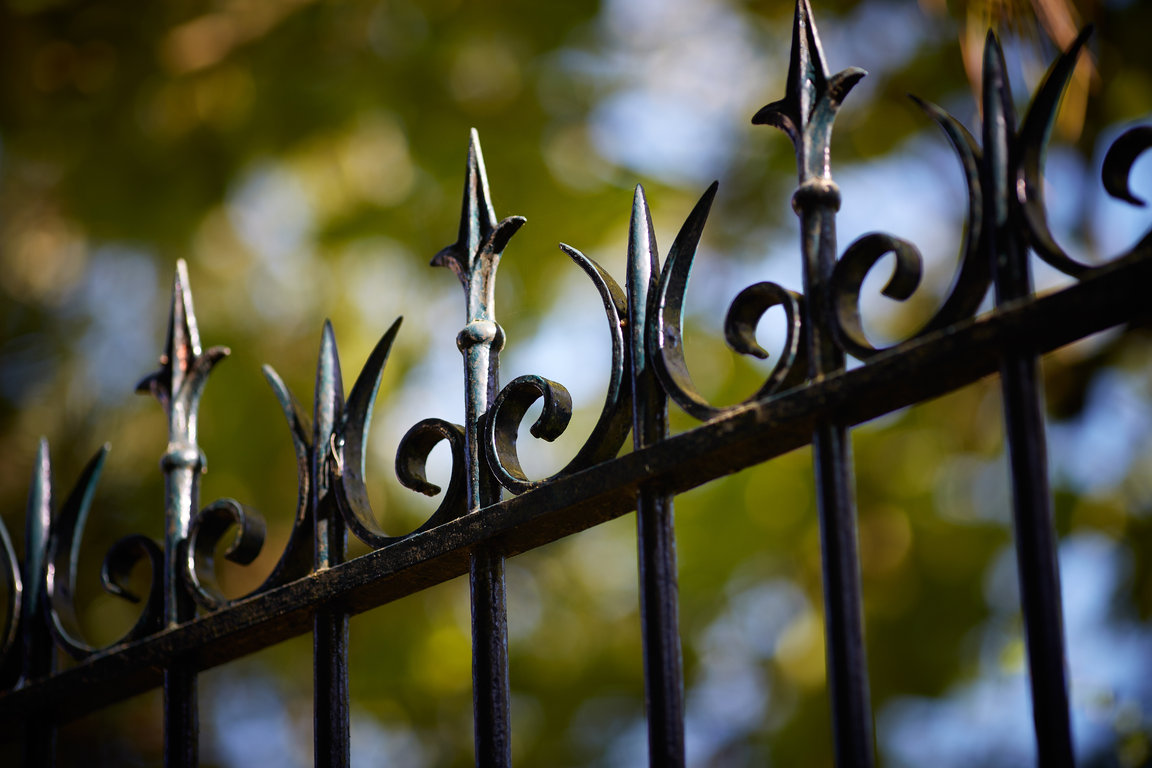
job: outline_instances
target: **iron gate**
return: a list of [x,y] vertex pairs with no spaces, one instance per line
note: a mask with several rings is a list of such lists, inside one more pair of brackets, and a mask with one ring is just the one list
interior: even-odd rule
[[[54,513],[47,444],[42,444],[29,500],[26,556],[20,564],[1,525],[0,540],[10,606],[3,636],[0,717],[4,737],[23,740],[27,765],[51,764],[55,725],[162,684],[166,765],[197,764],[197,673],[297,635],[314,633],[315,763],[334,767],[349,763],[348,617],[468,572],[471,584],[475,749],[478,766],[510,764],[509,690],[504,569],[507,558],[636,510],[650,764],[685,764],[673,498],[679,493],[811,443],[821,529],[828,676],[838,765],[874,764],[849,432],[857,424],[996,373],[1002,388],[1013,492],[1014,526],[1039,761],[1044,766],[1073,765],[1060,597],[1037,356],[1100,330],[1146,317],[1152,268],[1152,237],[1105,266],[1088,266],[1065,253],[1049,230],[1042,178],[1044,153],[1059,102],[1088,32],[1055,62],[1018,125],[999,44],[990,33],[984,54],[982,123],[978,139],[939,107],[918,102],[944,132],[961,160],[969,199],[961,265],[948,298],[922,330],[893,348],[876,348],[862,329],[858,297],[865,277],[884,256],[896,256],[884,294],[906,300],[918,287],[922,262],[913,244],[886,234],[865,234],[837,257],[834,219],[841,200],[830,170],[829,143],[836,112],[863,70],[828,73],[807,0],[798,0],[785,96],[757,112],[752,122],[781,128],[795,145],[800,180],[792,202],[801,224],[802,293],[766,281],[745,288],[728,308],[726,340],[737,352],[766,358],[754,334],[766,311],[781,307],[788,323],[783,354],[760,391],[739,406],[715,407],[696,391],[683,353],[681,322],[689,273],[717,186],[712,184],[689,215],[662,264],[643,189],[635,189],[625,286],[574,248],[561,246],[599,291],[610,335],[612,366],[604,407],[589,439],[566,467],[545,480],[529,480],[518,459],[517,432],[532,403],[544,402],[531,434],[552,440],[567,427],[572,403],[563,385],[528,375],[501,386],[497,361],[505,339],[495,316],[493,289],[498,259],[525,219],[495,217],[477,136],[471,141],[458,238],[432,260],[456,273],[465,290],[468,320],[458,337],[466,381],[464,426],[430,418],[412,427],[400,443],[395,469],[404,486],[431,495],[442,494],[441,506],[414,533],[393,538],[380,529],[365,488],[365,444],[373,402],[400,320],[387,329],[345,399],[332,327],[323,328],[311,419],[272,369],[265,369],[291,430],[299,468],[299,504],[290,541],[267,582],[245,598],[227,599],[216,584],[214,556],[224,537],[236,535],[227,557],[248,562],[261,545],[263,522],[232,498],[199,506],[199,478],[205,462],[196,440],[198,400],[209,373],[229,350],[201,347],[185,265],[177,265],[168,335],[160,369],[140,383],[168,412],[169,442],[161,463],[166,481],[166,536],[161,544],[139,535],[120,540],[107,555],[102,575],[107,590],[125,593],[124,579],[136,562],[150,560],[153,578],[139,622],[111,647],[92,647],[80,631],[73,602],[78,545],[105,450],[94,457],[67,498]],[[1140,205],[1128,188],[1128,171],[1152,141],[1152,127],[1138,127],[1117,138],[1104,161],[1103,182],[1110,195]],[[1077,280],[1071,287],[1039,298],[1032,293],[1029,252]],[[444,490],[429,482],[424,471],[430,451],[444,441],[452,451],[452,474]],[[684,433],[668,434],[667,399],[702,423]],[[366,556],[345,560],[348,531],[373,549]],[[992,285],[995,309],[976,314]],[[58,669],[57,648],[77,661]],[[630,433],[633,450],[618,456]]]

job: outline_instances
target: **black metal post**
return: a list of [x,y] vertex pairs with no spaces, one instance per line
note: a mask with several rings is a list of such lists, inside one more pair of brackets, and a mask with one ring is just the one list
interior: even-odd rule
[[[844,97],[866,72],[852,67],[833,75],[829,74],[808,0],[797,0],[787,86],[784,98],[759,110],[752,122],[771,125],[786,132],[796,148],[799,182],[792,206],[800,218],[804,292],[803,310],[810,379],[814,382],[844,371],[844,355],[833,339],[830,277],[836,262],[835,215],[840,205],[840,193],[829,172],[831,128]],[[865,650],[850,437],[835,413],[817,422],[812,441],[823,559],[827,663],[837,766],[873,766],[874,754],[867,665]]]
[[[511,765],[510,721],[505,568],[505,557],[495,546],[483,546],[473,551],[470,562],[470,596],[472,612],[473,695],[476,763],[484,768]],[[485,452],[480,448],[484,418],[498,388],[498,353],[503,344],[503,333],[493,320],[470,323],[457,338],[467,370],[465,447],[468,462],[467,489],[470,514],[500,500],[500,491],[488,467]]]
[[477,766],[511,766],[511,738],[509,704],[510,692],[509,687],[505,572],[503,555],[488,546],[473,551],[470,567],[470,587],[472,610],[474,734]]
[[[811,439],[822,547],[827,668],[838,766],[871,766],[874,762],[869,686],[863,630],[862,600],[850,437],[845,427],[830,419],[819,423]],[[834,344],[824,320],[829,316],[826,302],[830,294],[827,283],[836,255],[834,215],[839,206],[839,191],[830,180],[810,181],[798,190],[793,202],[801,219],[804,259],[804,306],[811,379],[815,379],[844,370],[844,356]]]
[[[199,402],[208,377],[215,365],[231,352],[225,347],[214,347],[202,352],[189,286],[186,264],[181,260],[177,264],[165,351],[160,357],[161,369],[145,378],[137,385],[137,391],[155,395],[167,413],[169,425],[169,448],[160,462],[165,478],[165,529],[163,575],[163,622],[168,629],[179,626],[195,618],[195,603],[185,581],[191,520],[199,508],[200,475],[206,470],[206,460],[197,443],[197,426]],[[171,767],[190,768],[198,764],[198,705],[195,667],[177,655],[164,671],[165,741],[165,765]]]
[[[165,472],[169,515],[165,539],[164,609],[165,625],[173,628],[195,617],[195,604],[191,596],[184,588],[182,577],[189,523],[193,509],[198,509],[199,476],[203,470],[203,457],[192,443],[168,452],[161,465]],[[169,768],[192,768],[198,764],[198,695],[195,669],[178,657],[164,671],[164,735],[165,765]]]
[[[326,324],[322,337],[316,378],[309,491],[314,523],[314,568],[317,572],[345,562],[347,543],[347,528],[330,488],[329,460],[330,442],[343,406],[343,387],[331,326]],[[314,763],[317,768],[347,768],[350,764],[350,738],[348,666],[349,614],[338,606],[327,606],[316,612],[313,618],[314,687]]]
[[[1037,353],[1025,344],[1006,346],[1000,363],[1001,383],[1012,487],[1016,553],[1030,674],[1032,704],[1040,765],[1046,768],[1073,766],[1074,762],[1066,678],[1063,624],[1057,553],[1047,472],[1046,442]],[[1032,296],[1027,249],[1014,199],[1014,114],[1002,53],[994,36],[990,32],[984,53],[984,176],[987,255],[992,259],[997,306]]]
[[[637,493],[638,562],[644,661],[645,694],[650,765],[674,767],[685,765],[682,662],[678,620],[678,578],[675,541],[673,497],[648,486],[641,486]],[[659,272],[658,256],[642,188],[636,187],[629,252],[628,290],[628,315],[633,397],[633,443],[636,450],[658,443],[667,436],[667,397],[649,364],[645,341],[647,322],[648,297],[654,290]]]
[[[467,508],[469,515],[500,501],[501,493],[481,444],[485,421],[499,388],[499,353],[504,343],[504,333],[495,320],[494,292],[496,271],[503,249],[525,220],[521,217],[512,217],[496,222],[478,136],[473,129],[470,140],[458,240],[437,253],[431,264],[451,268],[460,280],[465,291],[467,323],[457,336],[457,344],[465,362],[465,441]],[[506,599],[503,550],[497,544],[475,548],[470,558],[470,584],[472,617],[474,722],[477,765],[499,767],[511,764]]]

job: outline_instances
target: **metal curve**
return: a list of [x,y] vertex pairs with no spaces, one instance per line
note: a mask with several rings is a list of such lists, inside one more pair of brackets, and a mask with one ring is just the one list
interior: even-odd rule
[[[349,529],[361,541],[376,549],[404,537],[391,536],[384,532],[371,506],[365,482],[365,463],[368,433],[373,406],[384,367],[401,322],[399,317],[382,337],[370,355],[354,384],[342,411],[333,440],[333,459],[330,468],[337,504]],[[453,448],[453,478],[463,471],[463,435],[462,428],[432,419],[421,422],[411,429],[402,441],[397,457],[398,473],[406,486],[427,494],[435,487],[425,479],[420,461],[426,458],[432,447],[442,439],[448,439]],[[460,484],[452,482],[444,504],[418,530],[424,530],[453,515],[459,505],[452,497]],[[454,436],[459,429],[459,446]]]
[[[100,650],[86,641],[77,618],[75,602],[76,574],[79,557],[79,544],[90,508],[94,489],[109,449],[106,444],[89,461],[69,496],[52,522],[49,538],[45,587],[48,604],[49,628],[58,645],[75,659],[82,659]],[[107,592],[132,602],[140,602],[139,598],[124,587],[124,582],[136,563],[145,558],[150,559],[151,573],[149,593],[142,612],[131,630],[113,645],[121,644],[149,635],[160,629],[163,621],[163,551],[154,541],[141,535],[131,535],[116,542],[106,555],[102,570],[102,584]]]
[[[465,432],[463,427],[438,418],[430,418],[421,421],[409,429],[398,445],[395,466],[397,477],[403,486],[431,497],[441,493],[441,488],[428,480],[426,470],[427,460],[435,446],[442,441],[448,441],[452,456],[450,480],[440,504],[434,513],[412,533],[427,530],[464,514],[466,510],[466,479]],[[378,526],[373,530],[379,534],[381,542],[379,546],[402,537],[387,536]]]
[[162,575],[165,562],[164,554],[160,546],[150,538],[141,534],[131,534],[116,541],[106,554],[101,571],[101,582],[106,591],[134,603],[141,602],[141,597],[130,591],[124,584],[138,563],[148,560],[152,575],[144,609],[134,626],[118,643],[124,643],[153,634],[163,627],[162,613],[164,600]]
[[733,351],[766,360],[770,354],[756,341],[755,332],[762,317],[769,309],[779,306],[784,310],[786,318],[786,336],[781,358],[764,383],[748,400],[755,400],[802,382],[807,370],[806,353],[801,345],[802,333],[801,295],[771,282],[760,282],[746,288],[735,298],[729,308],[725,321],[725,339]]
[[517,494],[560,476],[571,474],[616,456],[631,429],[631,387],[624,379],[631,355],[625,340],[625,328],[628,318],[626,293],[605,269],[576,249],[561,243],[560,248],[584,271],[598,291],[608,323],[611,342],[611,364],[609,381],[601,413],[588,438],[577,453],[561,470],[547,478],[531,481],[523,472],[516,449],[519,426],[529,406],[540,398],[544,398],[544,411],[530,429],[533,436],[550,441],[554,440],[567,428],[572,410],[571,396],[562,385],[539,376],[522,376],[509,383],[496,397],[484,426],[484,445],[493,473],[504,487]]
[[1016,165],[1016,193],[1033,249],[1048,264],[1068,275],[1078,277],[1094,267],[1071,258],[1055,240],[1048,223],[1043,181],[1043,159],[1062,97],[1072,76],[1079,53],[1093,30],[1089,25],[1081,31],[1069,48],[1052,64],[1026,113],[1016,140],[1016,150],[1019,158]]
[[223,498],[214,502],[198,512],[191,521],[186,547],[185,572],[192,595],[200,605],[209,610],[216,610],[232,602],[223,594],[216,577],[215,554],[217,547],[230,532],[233,536],[224,553],[225,558],[240,565],[248,565],[259,555],[265,538],[266,525],[259,513],[231,498]]
[[[313,479],[310,463],[313,447],[310,421],[305,411],[289,390],[275,370],[265,364],[261,370],[272,388],[288,425],[297,460],[298,492],[297,507],[288,541],[276,565],[269,576],[252,594],[283,584],[308,574],[312,567],[312,520],[314,511],[309,501]],[[322,343],[321,359],[328,347]],[[332,345],[330,355],[336,355]],[[330,333],[330,326],[326,325],[326,331]]]
[[6,688],[13,683],[19,674],[19,661],[17,652],[24,592],[19,563],[10,537],[6,527],[0,518],[0,578],[4,579],[7,596],[7,609],[2,630],[0,630],[0,687]]
[[[877,347],[869,341],[863,329],[859,307],[860,291],[867,274],[885,254],[892,253],[897,257],[893,273],[882,292],[887,297],[903,301],[911,297],[920,283],[923,265],[922,255],[913,243],[885,233],[868,233],[850,244],[834,267],[830,282],[832,301],[832,324],[837,342],[842,349],[863,361],[892,347]],[[991,281],[991,264],[979,253],[984,224],[983,191],[980,175],[981,150],[972,134],[948,113],[933,104],[911,95],[912,100],[941,127],[960,160],[968,195],[968,225],[963,231],[958,271],[947,297],[930,319],[909,338],[916,338],[973,316],[987,292]]]
[[570,422],[572,411],[571,395],[562,384],[536,375],[519,376],[505,386],[494,400],[487,425],[485,443],[491,467],[503,486],[516,493],[521,493],[534,485],[522,469],[517,450],[518,429],[527,411],[536,400],[543,399],[543,407],[540,415],[529,430],[533,436],[551,442],[562,434]]
[[1136,161],[1142,153],[1152,147],[1152,126],[1136,126],[1125,131],[1111,144],[1105,156],[1102,171],[1103,186],[1110,196],[1140,207],[1146,206],[1146,202],[1132,193],[1129,184],[1130,173]]
[[[684,355],[682,329],[684,297],[695,254],[718,185],[715,181],[703,195],[687,218],[670,249],[655,289],[649,299],[647,347],[655,371],[665,391],[685,412],[702,421],[706,421],[740,406],[713,407],[695,388]],[[755,326],[765,312],[773,306],[783,306],[787,317],[786,342],[780,359],[762,386],[744,402],[760,399],[803,376],[804,364],[798,365],[801,334],[800,295],[774,284],[764,282],[745,288],[730,305],[725,322],[726,341],[734,351],[764,359],[768,354],[755,340]],[[650,227],[650,217],[633,215],[633,226]],[[633,233],[632,239],[651,237],[651,232]],[[637,205],[648,206],[642,198],[637,198]]]

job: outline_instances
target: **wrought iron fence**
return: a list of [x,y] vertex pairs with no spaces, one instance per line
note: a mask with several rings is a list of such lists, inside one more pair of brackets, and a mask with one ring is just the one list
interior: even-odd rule
[[[787,323],[783,353],[762,387],[739,406],[716,407],[695,389],[682,346],[683,303],[690,272],[717,185],[708,188],[681,228],[662,263],[644,192],[636,187],[624,286],[579,250],[561,246],[600,292],[613,362],[602,412],[586,442],[567,466],[548,478],[531,480],[519,464],[517,433],[531,405],[544,401],[531,435],[552,440],[567,428],[572,401],[561,383],[526,375],[501,386],[497,366],[505,335],[496,320],[493,287],[499,258],[525,219],[495,216],[477,136],[471,138],[458,238],[431,261],[454,271],[465,291],[467,323],[458,335],[466,382],[464,425],[429,418],[410,428],[397,449],[396,473],[407,488],[441,498],[438,509],[408,536],[390,536],[378,525],[364,481],[370,415],[399,320],[381,338],[346,397],[332,327],[323,327],[311,419],[271,367],[264,369],[289,425],[298,463],[299,502],[289,542],[269,578],[249,595],[229,600],[217,585],[214,557],[229,535],[228,559],[250,563],[263,542],[263,520],[233,498],[199,504],[199,481],[206,462],[197,444],[197,410],[206,379],[228,349],[201,345],[184,263],[177,264],[167,339],[158,370],[140,382],[139,391],[156,396],[168,415],[169,442],[161,464],[166,482],[164,542],[137,535],[117,541],[103,563],[104,588],[130,600],[125,578],[136,562],[150,561],[153,579],[135,627],[109,647],[94,647],[80,629],[73,600],[80,538],[106,450],[99,451],[55,512],[47,444],[42,442],[29,498],[25,558],[21,564],[2,525],[0,546],[9,597],[3,640],[0,722],[5,737],[23,740],[27,765],[49,764],[57,724],[162,684],[165,761],[174,767],[197,764],[197,673],[294,636],[314,633],[315,764],[337,766],[349,763],[348,617],[468,572],[471,586],[476,764],[509,765],[510,738],[505,559],[636,510],[637,517],[644,675],[651,765],[684,765],[685,748],[673,507],[675,494],[811,443],[821,531],[828,677],[838,765],[874,764],[849,432],[857,424],[998,373],[1012,480],[1015,537],[1039,761],[1044,766],[1073,765],[1063,631],[1037,356],[1102,329],[1147,317],[1152,258],[1150,236],[1110,263],[1092,267],[1065,253],[1050,232],[1042,179],[1044,153],[1058,105],[1088,33],[1084,32],[1052,66],[1018,125],[999,44],[990,33],[984,53],[982,123],[976,137],[936,105],[917,102],[952,142],[967,183],[968,216],[959,269],[947,300],[917,334],[890,348],[875,347],[862,328],[858,297],[867,274],[889,253],[896,257],[884,294],[906,300],[918,289],[922,259],[913,244],[885,233],[865,234],[837,257],[835,218],[841,198],[831,173],[829,143],[836,112],[864,71],[828,72],[807,0],[798,0],[785,95],[755,114],[753,122],[783,129],[795,146],[800,181],[792,201],[801,229],[802,293],[766,281],[745,288],[728,308],[725,337],[736,352],[766,358],[754,335],[758,321],[772,308],[782,308]],[[1138,205],[1127,184],[1133,162],[1152,142],[1152,127],[1138,127],[1117,138],[1104,161],[1103,183],[1110,195]],[[1032,294],[1030,252],[1077,281],[1046,297]],[[443,442],[451,449],[452,471],[444,490],[428,481],[425,470],[432,449]],[[668,399],[702,423],[680,434],[668,434]],[[346,561],[347,532],[373,550]],[[977,315],[992,285],[995,309]],[[76,661],[58,668],[57,648]],[[631,433],[633,450],[618,455]]]

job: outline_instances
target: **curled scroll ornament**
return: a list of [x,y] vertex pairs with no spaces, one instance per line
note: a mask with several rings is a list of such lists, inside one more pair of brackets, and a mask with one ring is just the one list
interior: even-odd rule
[[[835,266],[830,281],[832,297],[833,324],[838,342],[845,351],[861,359],[866,359],[886,349],[873,346],[864,332],[859,306],[861,288],[868,273],[886,254],[891,253],[896,257],[892,274],[882,291],[885,296],[901,301],[910,298],[920,283],[922,272],[922,257],[917,247],[905,239],[882,233],[869,233],[859,238],[849,246]],[[940,126],[960,159],[968,196],[968,224],[961,243],[959,269],[948,296],[936,312],[912,337],[921,336],[972,316],[978,308],[991,283],[991,265],[981,252],[983,226],[983,192],[980,179],[981,151],[975,139],[960,123],[937,106],[911,97]]]
[[[223,553],[226,559],[241,565],[249,564],[261,553],[266,529],[265,521],[258,512],[231,498],[217,500],[200,511],[191,521],[185,562],[185,575],[194,598],[204,608],[213,610],[304,576],[311,571],[313,564],[312,536],[316,507],[314,496],[318,471],[326,471],[325,457],[331,440],[335,415],[342,407],[342,389],[338,356],[331,324],[326,322],[323,328],[317,366],[314,400],[315,425],[273,367],[263,366],[263,373],[274,393],[287,422],[297,460],[298,500],[289,539],[276,565],[260,586],[245,595],[229,599],[223,593],[217,581],[215,556],[221,542],[232,536]],[[321,452],[318,464],[316,450]]]
[[[648,352],[663,388],[680,407],[697,419],[706,421],[740,406],[717,407],[709,403],[695,388],[684,355],[682,324],[685,292],[694,258],[718,184],[714,182],[698,201],[673,242],[654,291],[649,298],[647,338]],[[781,357],[762,386],[744,402],[760,400],[777,391],[791,387],[804,379],[807,366],[801,347],[802,330],[801,295],[770,282],[761,282],[746,288],[737,295],[728,309],[725,322],[725,337],[730,349],[765,360],[769,355],[755,339],[757,323],[770,308],[778,306],[784,310],[786,321],[786,337]],[[638,188],[634,203],[630,244],[631,258],[650,258],[658,251],[647,203],[642,190]]]
[[[1027,111],[1017,138],[1016,192],[1033,249],[1047,263],[1068,275],[1078,277],[1095,268],[1070,256],[1056,241],[1049,227],[1043,182],[1043,161],[1060,102],[1072,75],[1079,54],[1092,32],[1091,25],[1082,30],[1070,47],[1051,66]],[[1106,153],[1102,170],[1103,187],[1111,196],[1137,206],[1143,206],[1144,202],[1132,194],[1128,183],[1131,170],[1137,159],[1144,151],[1152,147],[1152,126],[1138,126],[1128,130],[1115,140]],[[1121,259],[1152,246],[1152,229],[1139,242],[1127,252],[1111,259]]]
[[[1092,31],[1090,27],[1083,30],[1068,49],[1051,66],[1031,102],[1018,133],[1012,136],[1011,189],[1020,211],[1021,235],[1043,261],[1064,273],[1079,278],[1095,267],[1072,258],[1056,241],[1049,225],[1043,183],[1043,160],[1062,96],[1072,75],[1077,58]],[[959,272],[947,299],[933,317],[910,338],[917,338],[973,316],[986,293],[991,280],[991,257],[984,243],[983,198],[996,192],[985,188],[980,169],[985,163],[983,152],[967,130],[943,110],[913,97],[916,102],[941,126],[961,160],[968,192],[969,213]],[[919,251],[908,241],[883,233],[869,233],[851,244],[835,267],[831,279],[833,322],[838,342],[844,350],[864,360],[884,350],[873,345],[863,331],[859,310],[859,293],[867,272],[888,252],[896,256],[893,273],[882,292],[891,299],[906,300],[918,288],[922,266]],[[1104,188],[1110,195],[1138,206],[1144,204],[1129,190],[1128,179],[1136,159],[1152,145],[1152,127],[1142,126],[1127,130],[1111,146],[1105,157],[1102,173]],[[985,91],[996,87],[1008,92],[1002,68],[984,68]],[[1147,233],[1135,247],[1117,258],[1125,258],[1152,245],[1152,232]],[[998,52],[997,40],[990,36],[988,45]],[[1012,114],[1005,115],[1011,125]]]
[[[80,539],[88,516],[94,491],[108,451],[106,444],[94,456],[84,468],[74,488],[51,523],[46,568],[46,593],[50,608],[49,627],[58,645],[74,658],[82,659],[100,650],[86,640],[76,614],[74,599]],[[132,628],[116,644],[123,644],[152,634],[160,629],[163,623],[163,580],[164,554],[159,545],[147,536],[133,534],[118,540],[107,553],[101,570],[101,582],[106,592],[131,602],[144,602],[143,610]],[[148,594],[142,598],[131,591],[127,585],[128,577],[141,561],[148,561],[152,572]],[[43,493],[44,503],[48,503],[50,491]],[[47,473],[39,473],[38,479],[45,477]]]
[[[338,505],[349,528],[362,541],[376,549],[406,537],[391,535],[384,531],[371,507],[365,482],[365,465],[368,435],[372,412],[384,367],[401,322],[398,318],[375,346],[354,384],[340,418],[333,441],[332,481]],[[438,419],[425,419],[414,426],[403,436],[397,451],[396,474],[405,487],[430,496],[440,494],[441,488],[427,480],[426,466],[432,450],[440,441],[448,441],[452,456],[451,476],[438,509],[412,533],[424,531],[460,516],[465,510],[465,451],[463,427]]]
[[549,478],[534,481],[529,479],[521,466],[517,450],[518,429],[531,405],[543,398],[542,412],[530,429],[532,436],[552,442],[563,433],[570,422],[572,407],[571,395],[561,384],[536,375],[521,376],[508,383],[496,397],[485,422],[484,443],[490,466],[502,485],[517,494],[555,478],[582,470],[615,456],[627,437],[631,424],[631,389],[625,378],[630,355],[625,339],[625,327],[627,323],[627,298],[619,284],[596,262],[570,246],[561,243],[560,248],[579,266],[594,284],[600,296],[608,324],[611,342],[611,367],[605,401],[598,420],[585,443],[567,465]]

